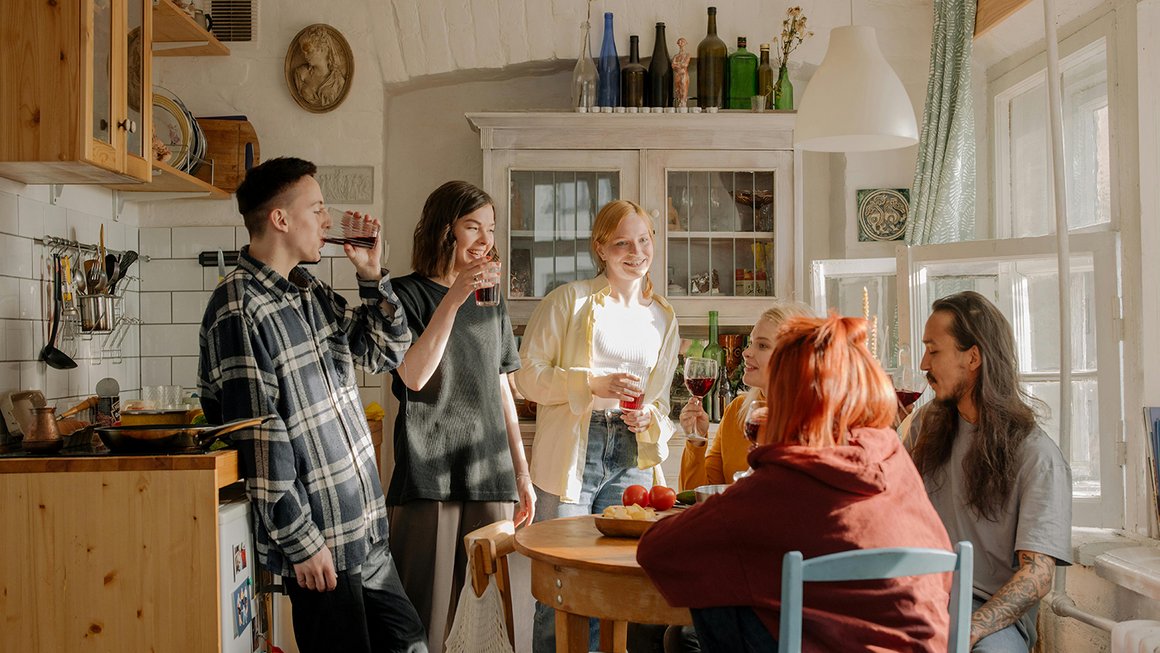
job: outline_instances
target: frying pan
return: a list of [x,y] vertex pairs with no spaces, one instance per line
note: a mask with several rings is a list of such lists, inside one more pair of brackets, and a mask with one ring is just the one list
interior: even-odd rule
[[259,417],[235,420],[219,426],[197,425],[143,425],[107,427],[101,426],[92,427],[109,450],[115,453],[164,453],[201,451],[218,437],[246,428],[257,426],[273,418],[274,414]]

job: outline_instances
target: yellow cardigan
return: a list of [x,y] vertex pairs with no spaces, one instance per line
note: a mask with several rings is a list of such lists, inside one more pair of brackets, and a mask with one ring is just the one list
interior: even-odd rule
[[749,469],[747,457],[750,449],[750,443],[744,436],[742,420],[746,403],[746,395],[736,397],[728,406],[723,413],[714,441],[706,450],[704,446],[693,446],[686,444],[681,463],[680,476],[680,489],[691,490],[701,485],[712,484],[732,484],[734,473]]
[[[609,294],[608,280],[602,275],[595,278],[569,283],[554,290],[538,304],[525,330],[520,352],[521,368],[513,376],[519,393],[537,404],[536,432],[530,464],[531,477],[536,486],[568,503],[578,502],[581,490],[593,396],[588,385],[588,372],[591,366],[593,324],[596,310],[603,305]],[[678,326],[674,310],[663,297],[654,293],[653,297],[668,318],[657,362],[645,384],[644,401],[653,418],[649,429],[637,435],[638,465],[642,470],[657,466],[668,456],[668,442],[674,431],[674,425],[668,417],[670,384],[676,367],[679,344]]]

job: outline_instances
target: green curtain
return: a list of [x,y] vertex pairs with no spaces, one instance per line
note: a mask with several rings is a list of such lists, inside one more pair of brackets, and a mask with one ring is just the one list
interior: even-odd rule
[[971,95],[971,59],[976,0],[934,0],[934,20],[927,92],[906,233],[906,243],[913,245],[955,242],[974,238],[976,173],[974,119]]

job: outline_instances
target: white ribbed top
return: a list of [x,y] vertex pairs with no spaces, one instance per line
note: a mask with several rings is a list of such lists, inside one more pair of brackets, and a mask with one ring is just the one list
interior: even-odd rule
[[[602,306],[596,307],[592,343],[592,370],[595,375],[607,374],[619,370],[625,364],[641,365],[651,370],[657,363],[663,336],[667,326],[667,316],[655,301],[646,307],[636,304],[626,306],[609,302]],[[597,410],[618,407],[618,401],[614,399],[594,398],[593,408]]]

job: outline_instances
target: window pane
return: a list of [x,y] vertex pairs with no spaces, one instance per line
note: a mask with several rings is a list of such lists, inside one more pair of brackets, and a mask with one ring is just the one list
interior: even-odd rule
[[[1073,477],[1073,496],[1080,498],[1085,497],[1100,498],[1100,449],[1098,419],[1098,385],[1095,380],[1085,379],[1072,381],[1072,447],[1070,463]],[[1028,383],[1024,387],[1032,396],[1044,402],[1051,414],[1040,421],[1040,425],[1049,436],[1058,443],[1059,423],[1059,382]]]
[[[1042,263],[1020,264],[1016,275],[1017,283],[1021,284],[1022,292],[1017,301],[1018,322],[1026,329],[1028,336],[1026,345],[1020,347],[1021,371],[1036,373],[1059,373],[1059,312],[1057,272],[1054,260],[1046,270]],[[1070,285],[1072,366],[1073,372],[1094,371],[1097,366],[1095,299],[1094,294],[1095,279],[1090,257],[1074,256],[1071,261],[1073,266]]]
[[[1069,225],[1074,229],[1110,223],[1110,160],[1108,122],[1107,61],[1105,43],[1101,40],[1062,61],[1062,94]],[[1037,81],[1012,94],[1006,99],[1008,124],[997,127],[1006,131],[1008,166],[1011,178],[996,181],[1009,190],[1010,202],[1006,208],[1011,217],[1013,237],[1046,235],[1054,232],[1054,220],[1050,160],[1048,154],[1049,128],[1045,74],[1039,72]]]

